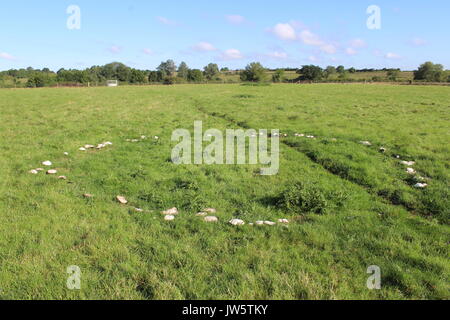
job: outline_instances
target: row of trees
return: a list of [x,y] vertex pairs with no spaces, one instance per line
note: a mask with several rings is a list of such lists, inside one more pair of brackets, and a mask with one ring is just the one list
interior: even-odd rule
[[229,72],[229,68],[225,68],[219,69],[218,65],[214,63],[211,63],[204,67],[203,70],[197,69],[193,69],[189,68],[185,62],[181,62],[178,67],[173,60],[168,60],[163,62],[157,67],[156,71],[149,71],[148,81],[152,83],[164,83],[169,84],[177,82],[192,82],[215,81],[221,81],[220,74],[224,72]]
[[[135,84],[158,83],[171,84],[175,83],[190,82],[198,83],[208,81],[222,81],[224,73],[231,73],[228,68],[219,69],[218,64],[210,63],[202,69],[190,69],[186,63],[182,62],[177,66],[173,60],[167,60],[159,65],[154,71],[133,69],[117,61],[103,66],[94,66],[85,70],[67,69],[60,69],[56,73],[46,68],[41,70],[31,68],[15,70],[11,70],[0,72],[0,79],[12,79],[14,86],[19,85],[30,87],[39,87],[57,85],[89,84],[96,85],[103,84],[108,80],[118,80],[123,83]],[[360,72],[368,72],[372,69],[358,70],[351,68],[347,69],[343,66],[329,66],[323,69],[319,66],[311,65],[306,65],[298,69],[294,69],[298,75],[296,79],[286,80],[285,72],[289,69],[278,69],[270,71],[271,79],[268,70],[258,62],[254,62],[247,65],[244,70],[234,71],[240,76],[240,80],[246,82],[260,82],[271,81],[275,83],[289,81],[344,81],[353,79],[351,75]],[[426,62],[419,67],[414,73],[414,80],[432,82],[450,82],[450,71],[445,71],[443,65]],[[398,81],[400,74],[400,69],[384,69],[375,71],[384,71],[387,77],[374,76],[372,80],[377,81],[382,81],[386,79],[392,81]]]
[[[342,80],[348,79],[350,74],[363,71],[352,68],[346,70],[343,66],[336,67],[330,66],[324,69],[318,66],[310,65],[306,65],[296,71],[299,75],[298,80],[318,81],[325,80],[336,74],[338,75],[337,79]],[[443,65],[430,62],[426,62],[419,67],[418,70],[414,71],[414,80],[418,81],[435,82],[450,82],[450,71],[445,71]],[[383,69],[386,73],[386,78],[390,81],[398,81],[401,71],[400,69]],[[383,80],[380,76],[374,76],[372,80],[377,81]]]

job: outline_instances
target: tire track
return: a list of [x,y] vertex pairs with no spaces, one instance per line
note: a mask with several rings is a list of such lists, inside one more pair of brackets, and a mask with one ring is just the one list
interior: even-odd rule
[[[376,196],[383,202],[395,206],[400,206],[411,213],[415,213],[418,209],[412,206],[408,203],[397,198],[393,195],[390,196],[382,193],[381,191],[376,191],[370,186],[363,184],[356,178],[351,176],[345,175],[341,172],[334,170],[326,165],[312,154],[312,150],[300,150],[298,146],[294,143],[284,139],[280,139],[280,142],[291,149],[306,156],[310,161],[320,166],[329,173],[341,179],[363,188],[368,194]],[[215,112],[210,112],[200,105],[200,101],[195,101],[195,105],[198,111],[209,116],[219,118],[229,122],[244,129],[250,129],[251,127],[245,122],[236,120],[228,115]]]

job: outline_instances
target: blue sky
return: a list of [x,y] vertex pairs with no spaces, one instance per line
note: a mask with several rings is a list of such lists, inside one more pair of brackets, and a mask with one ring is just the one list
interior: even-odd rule
[[[421,63],[430,60],[450,68],[450,2],[446,0],[416,1],[396,0],[353,0],[339,1],[333,0],[295,1],[287,0],[271,1],[261,0],[229,1],[201,0],[192,1],[128,0],[70,0],[72,1],[34,0],[1,1],[0,8],[0,70],[32,66],[36,68],[48,67],[53,70],[61,68],[82,68],[118,61],[137,68],[154,69],[163,60],[172,59],[177,62],[186,61],[191,68],[201,68],[209,62],[218,63],[220,67],[241,68],[251,61],[259,61],[268,67],[296,67],[306,64],[317,64],[322,66],[343,64],[347,67],[399,67],[406,70],[413,70]],[[69,5],[77,5],[81,12],[81,29],[72,31],[66,27],[69,16],[66,11]],[[370,5],[377,5],[381,10],[381,30],[370,30],[366,24],[369,15],[366,11]]]

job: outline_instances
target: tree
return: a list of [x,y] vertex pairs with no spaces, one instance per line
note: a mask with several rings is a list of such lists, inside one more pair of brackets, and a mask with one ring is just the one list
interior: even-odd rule
[[188,76],[189,68],[185,62],[181,62],[179,66],[177,71],[177,75],[178,77],[183,79],[186,80]]
[[164,77],[167,76],[171,76],[175,73],[176,69],[177,69],[174,61],[170,59],[165,62],[160,62],[162,63],[158,66],[157,71],[161,71],[164,75]]
[[123,82],[129,82],[131,77],[131,69],[125,65],[123,64],[117,64],[116,68],[115,69],[115,78],[120,81]]
[[213,78],[219,74],[219,68],[217,64],[211,63],[204,67],[204,74],[207,79],[210,80],[215,79]]
[[258,62],[254,62],[249,64],[248,64],[244,70],[241,73],[240,77],[242,81],[258,82],[262,82],[265,78],[266,69]]
[[400,73],[401,72],[397,69],[389,69],[387,72],[387,76],[388,80],[393,81],[397,81],[398,77]]
[[436,81],[437,82],[441,81],[444,73],[444,69],[442,65],[440,64],[435,64],[431,62],[426,62],[420,66],[414,73],[414,80],[424,80],[430,82]]
[[222,72],[228,72],[229,70],[229,68],[228,67],[224,67],[219,70]]
[[203,74],[201,70],[197,69],[190,69],[188,72],[188,80],[192,82],[199,82],[203,81]]
[[348,71],[350,73],[356,73],[356,69],[352,67],[353,68],[349,68]]
[[37,87],[35,88],[44,87],[45,85],[45,80],[43,76],[41,74],[37,73],[30,77],[25,85],[29,88]]
[[284,79],[284,73],[285,73],[284,69],[278,69],[273,73],[272,77],[272,81],[275,83],[278,83],[283,81]]
[[340,73],[338,77],[338,80],[343,81],[348,80],[349,78],[349,72],[347,71],[343,71],[345,72]]
[[336,68],[337,73],[340,73],[341,74],[345,72],[345,67],[341,65]]
[[333,66],[328,66],[325,70],[325,74],[324,74],[326,78],[330,78],[329,77],[337,72],[335,67]]
[[130,83],[145,83],[146,81],[146,73],[143,71],[135,69],[132,69],[131,72],[130,79]]
[[148,79],[149,82],[162,82],[164,78],[163,72],[159,71],[150,71]]
[[311,65],[307,65],[300,68],[302,69],[297,70],[297,74],[300,74],[299,80],[306,80],[315,81],[320,80],[324,77],[324,73],[322,68],[318,66]]

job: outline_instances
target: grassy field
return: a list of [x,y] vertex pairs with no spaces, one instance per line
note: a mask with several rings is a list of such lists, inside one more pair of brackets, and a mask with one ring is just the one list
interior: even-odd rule
[[[450,299],[449,277],[450,157],[449,147],[450,88],[446,87],[340,84],[248,86],[232,84],[66,89],[0,89],[0,299],[369,299]],[[281,140],[280,171],[277,176],[259,176],[259,165],[175,165],[170,162],[172,131],[178,128],[192,129],[195,120],[203,120],[203,128],[235,128],[278,129],[289,135]],[[73,265],[81,267],[81,290],[66,289],[67,267]],[[382,290],[368,290],[366,284],[370,264],[381,267]],[[429,183],[426,189],[413,188],[414,179],[399,160],[415,161],[414,170]],[[218,223],[206,223],[194,214],[205,207],[217,208]],[[41,167],[44,160],[52,161],[57,175],[30,174],[29,170]],[[290,219],[289,226],[249,226],[248,221]],[[165,222],[160,211],[177,206],[181,212],[175,221]],[[100,150],[81,152],[79,147],[111,140],[113,145]],[[244,219],[247,224],[238,228],[227,223],[232,218]],[[118,195],[126,196],[130,204],[122,206],[114,199]],[[149,138],[135,143],[125,141],[145,135]],[[297,137],[295,133],[314,135],[316,139]],[[359,142],[368,140],[373,146],[365,146]],[[65,175],[69,180],[57,180],[58,175]],[[83,198],[86,193],[93,194],[94,198]],[[135,212],[134,207],[142,208],[145,212]]]

